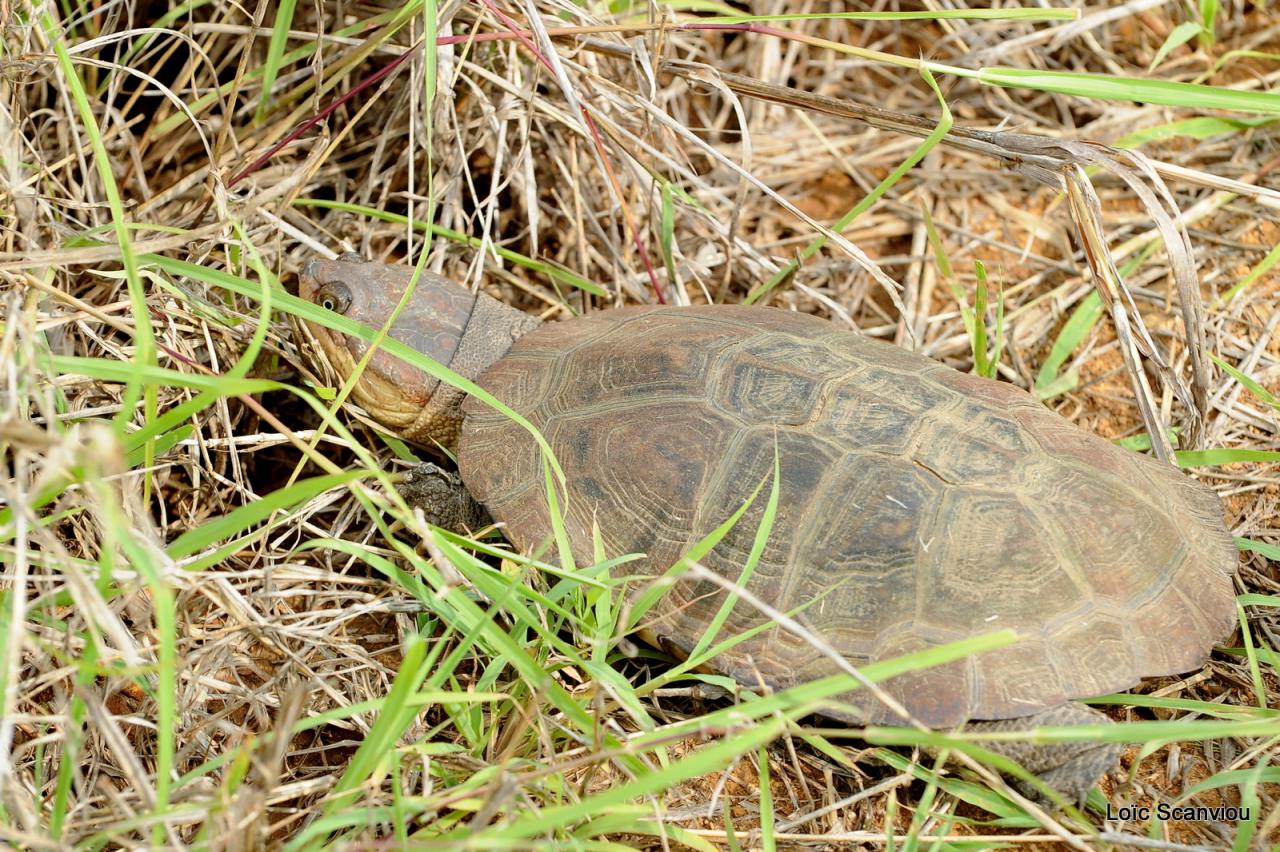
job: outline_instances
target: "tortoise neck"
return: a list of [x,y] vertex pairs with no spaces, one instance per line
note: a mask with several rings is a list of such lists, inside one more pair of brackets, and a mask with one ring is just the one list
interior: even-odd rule
[[456,372],[469,379],[475,380],[494,363],[506,354],[514,342],[525,334],[541,325],[540,320],[482,293],[478,293],[474,306],[450,366]]
[[[541,325],[541,320],[479,292],[455,351],[448,365],[454,372],[469,380],[475,381],[492,365],[505,355],[516,340]],[[407,437],[429,444],[439,442],[452,450],[463,419],[462,405],[466,398],[464,392],[444,382],[440,382],[415,423],[407,432]]]

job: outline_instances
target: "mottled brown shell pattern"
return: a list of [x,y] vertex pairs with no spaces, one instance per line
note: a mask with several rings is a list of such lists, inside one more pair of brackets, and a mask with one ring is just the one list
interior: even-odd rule
[[[1194,669],[1233,627],[1235,611],[1230,578],[1237,556],[1214,494],[1179,472],[1082,431],[1012,385],[973,377],[809,316],[767,308],[713,307],[623,309],[543,327],[522,337],[479,383],[542,429],[564,469],[570,489],[566,522],[576,561],[592,562],[592,525],[598,526],[610,556],[642,551],[648,558],[627,568],[657,575],[742,506],[780,458],[780,496],[775,524],[748,589],[781,611],[802,611],[801,619],[856,665],[1008,627],[1025,638],[1016,645],[889,681],[884,686],[920,720],[934,726],[1026,715],[1067,700],[1132,687],[1140,678]],[[537,445],[523,429],[474,399],[468,400],[458,454],[463,480],[521,550],[536,548],[551,536]],[[775,625],[716,660],[715,667],[751,685],[761,676],[776,689],[835,673],[836,667],[800,638]],[[679,649],[693,648],[725,597],[708,581],[685,580],[666,595],[651,633]],[[703,564],[731,580],[740,575],[766,504],[766,489]],[[725,637],[769,620],[739,601],[726,627]],[[847,698],[870,721],[896,721],[861,691]]]

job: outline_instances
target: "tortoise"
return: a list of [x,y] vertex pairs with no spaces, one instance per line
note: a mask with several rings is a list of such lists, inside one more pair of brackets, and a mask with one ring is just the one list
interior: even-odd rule
[[[658,576],[749,501],[745,514],[700,562],[734,582],[749,557],[767,501],[750,497],[778,466],[777,515],[746,591],[781,612],[801,612],[804,623],[855,666],[1009,627],[1021,638],[1015,644],[880,683],[917,721],[938,729],[981,720],[1008,727],[1106,722],[1107,716],[1072,701],[1197,668],[1236,625],[1232,575],[1238,557],[1215,492],[1172,468],[1087,433],[1011,384],[980,378],[799,312],[752,306],[630,307],[547,324],[485,295],[425,272],[389,334],[480,385],[536,426],[549,442],[567,477],[564,521],[574,560],[594,562],[593,531],[598,529],[608,555],[645,554],[637,572]],[[414,442],[455,449],[461,482],[525,553],[552,537],[539,447],[528,431],[484,403],[379,350],[354,386],[353,398],[379,422]],[[412,269],[345,256],[306,264],[300,276],[300,297],[375,328],[383,326],[411,280]],[[775,623],[718,656],[710,666],[747,686],[781,689],[838,672],[835,662]],[[644,639],[678,655],[692,650],[726,597],[724,586],[694,577],[676,582],[653,612]],[[1079,799],[1120,756],[1118,744],[1077,743],[1058,746],[1013,745],[1005,751],[1051,786]],[[344,379],[367,350],[365,342],[308,322],[322,355]],[[896,712],[859,689],[822,714],[855,722],[902,722]],[[723,628],[726,637],[756,628],[770,618],[739,600]],[[431,518],[456,529],[482,517],[462,499]]]

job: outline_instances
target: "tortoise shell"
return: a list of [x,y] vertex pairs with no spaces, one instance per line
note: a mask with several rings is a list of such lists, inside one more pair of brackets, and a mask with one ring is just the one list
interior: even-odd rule
[[[1179,471],[1084,432],[1011,385],[970,376],[807,315],[754,306],[619,309],[539,328],[523,336],[478,382],[541,429],[566,472],[568,492],[564,518],[575,561],[593,563],[593,530],[598,530],[609,556],[643,553],[627,570],[658,576],[765,487],[701,564],[733,581],[741,575],[767,505],[777,453],[779,499],[770,534],[746,589],[778,610],[793,614],[856,666],[1009,627],[1023,637],[1018,643],[881,684],[918,719],[932,726],[1025,715],[1077,698],[1128,688],[1143,678],[1194,669],[1233,627],[1236,615],[1230,577],[1237,557],[1217,496]],[[472,397],[466,403],[457,456],[463,481],[525,553],[549,541],[551,531],[538,446],[524,429]],[[838,672],[836,665],[794,634],[773,624],[715,659],[715,667],[743,683],[784,688]],[[648,618],[648,635],[681,654],[695,647],[727,595],[711,581],[685,578],[676,583]],[[873,721],[898,721],[893,713],[861,691],[846,696],[851,710],[832,714]],[[739,599],[717,642],[771,620]]]

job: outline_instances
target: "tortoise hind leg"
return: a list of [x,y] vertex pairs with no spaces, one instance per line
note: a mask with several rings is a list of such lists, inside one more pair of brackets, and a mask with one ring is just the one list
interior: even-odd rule
[[[1087,742],[1036,743],[1027,741],[999,741],[980,743],[988,750],[1009,758],[1062,794],[1070,801],[1082,804],[1095,783],[1107,772],[1116,766],[1124,745],[1119,743]],[[1046,709],[1030,716],[1001,720],[970,722],[963,728],[968,731],[1011,732],[1053,726],[1113,724],[1105,715],[1082,704],[1068,703]],[[1044,798],[1030,785],[1015,782],[1019,791],[1033,800],[1044,802]]]
[[459,534],[468,535],[477,530],[492,523],[487,512],[467,491],[457,473],[448,471],[430,462],[423,462],[406,472],[398,490],[409,506],[421,508],[428,523]]

